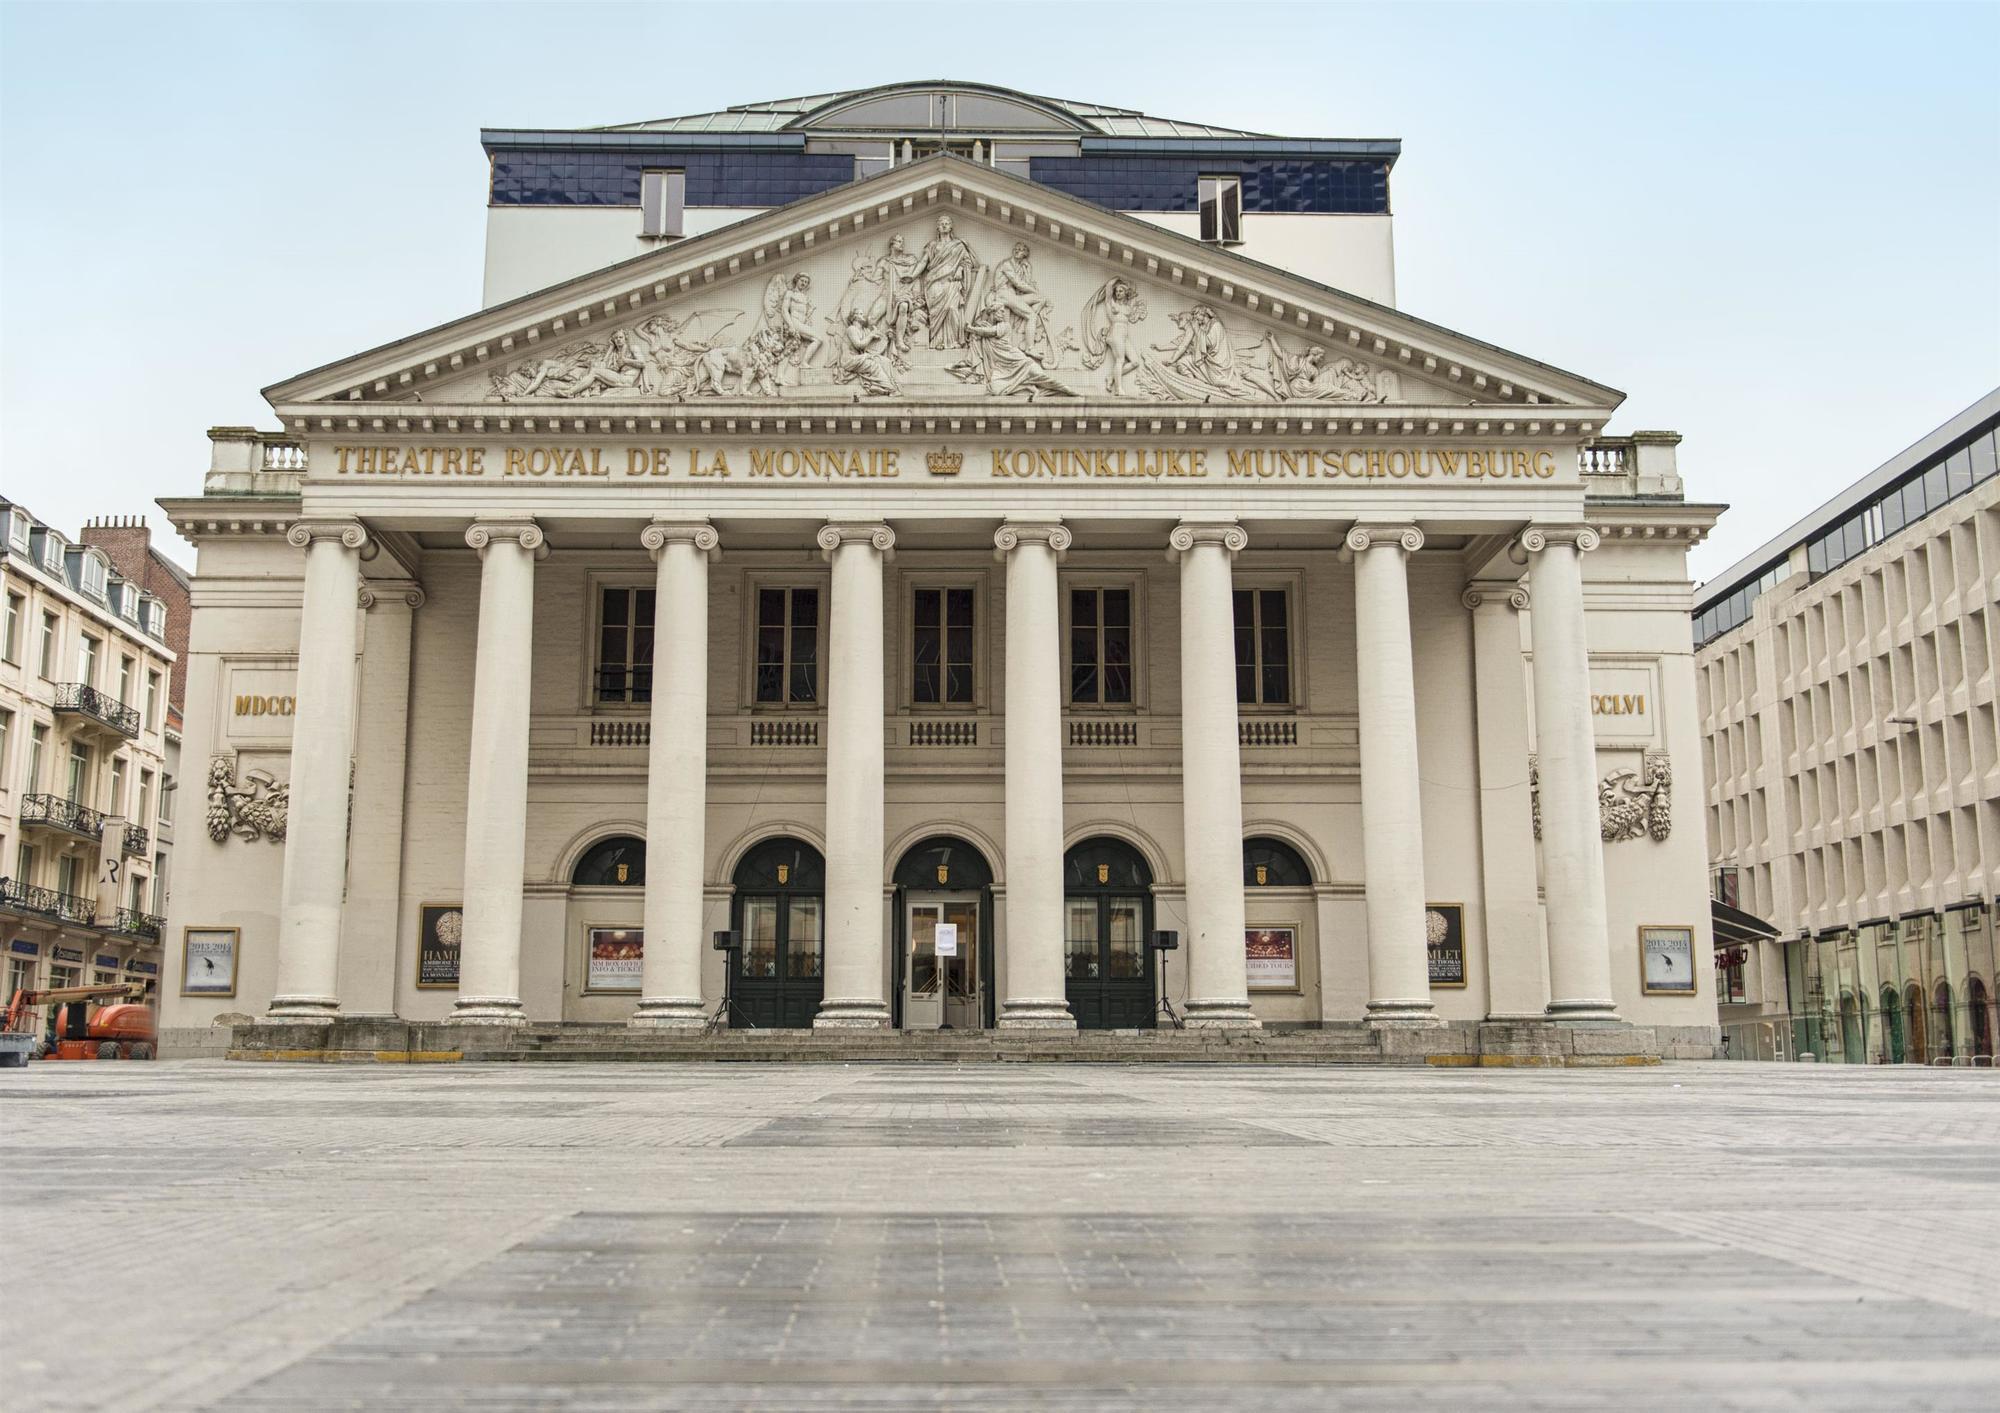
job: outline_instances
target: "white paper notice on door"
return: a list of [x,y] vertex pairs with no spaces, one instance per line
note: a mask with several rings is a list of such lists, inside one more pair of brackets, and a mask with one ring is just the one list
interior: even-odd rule
[[936,926],[934,941],[936,955],[940,957],[952,957],[957,955],[957,924],[941,923]]

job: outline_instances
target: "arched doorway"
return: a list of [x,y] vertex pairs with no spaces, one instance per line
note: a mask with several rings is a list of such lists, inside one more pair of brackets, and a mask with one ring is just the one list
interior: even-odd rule
[[732,927],[742,935],[732,987],[737,1019],[760,1028],[810,1028],[823,997],[824,863],[819,851],[797,838],[781,836],[760,843],[746,854],[733,873]]
[[1881,1022],[1884,1033],[1885,1056],[1888,1063],[1901,1064],[1905,1057],[1905,1044],[1895,990],[1885,986],[1881,995]]
[[1970,1025],[1973,1056],[1991,1058],[1993,1054],[1993,1041],[1988,992],[1982,980],[1976,976],[1968,980],[1968,1004],[1970,1008]]
[[1921,989],[1914,983],[1910,983],[1904,995],[1904,1009],[1907,1032],[1907,1057],[1911,1062],[1919,1064],[1927,1063],[1929,1057],[1927,1043],[1925,1008]]
[[643,990],[643,917],[647,843],[636,835],[622,834],[601,838],[584,850],[571,868],[565,907],[569,942],[565,958],[564,1017],[569,1020],[600,1023],[628,1017]]
[[1259,997],[1260,1016],[1267,1023],[1304,1024],[1318,1019],[1318,1005],[1313,980],[1318,970],[1308,959],[1316,956],[1317,935],[1312,870],[1301,853],[1291,844],[1271,836],[1252,836],[1243,842],[1243,888],[1245,907],[1244,966],[1247,989]]
[[1843,992],[1840,999],[1840,1020],[1844,1062],[1851,1064],[1862,1064],[1866,1061],[1864,1036],[1861,1021],[1860,1006],[1852,992]]
[[[978,848],[954,835],[929,836],[905,851],[894,869],[897,980],[892,1000],[893,1023],[903,1028],[928,1029],[944,1026],[958,1030],[990,1028],[995,1024],[995,963],[993,943],[992,869]],[[940,956],[939,927],[952,928],[949,954]]]
[[1154,954],[1146,943],[1153,926],[1152,874],[1143,857],[1129,845],[1113,837],[1096,837],[1080,842],[1065,854],[1065,959],[1067,1000],[1079,1029],[1151,1028],[1155,1012]]
[[1941,1058],[1950,1058],[1956,1054],[1956,1037],[1953,1021],[1953,996],[1949,982],[1940,980],[1935,988],[1934,997],[1935,1023],[1933,1029],[1933,1046],[1935,1054]]

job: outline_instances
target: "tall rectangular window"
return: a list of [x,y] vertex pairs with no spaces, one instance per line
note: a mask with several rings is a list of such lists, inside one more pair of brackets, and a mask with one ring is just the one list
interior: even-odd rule
[[161,852],[154,855],[154,865],[152,883],[152,912],[161,916],[166,915],[168,894],[167,869],[168,854]]
[[0,789],[8,788],[8,767],[10,763],[10,751],[15,715],[13,711],[0,709]]
[[136,663],[130,655],[121,655],[117,684],[117,701],[122,705],[131,705],[133,698],[132,689]]
[[41,787],[43,762],[48,740],[48,727],[42,723],[32,726],[30,749],[26,777],[23,788],[25,793],[38,793]]
[[137,795],[133,817],[134,821],[142,828],[151,828],[150,812],[152,803],[153,781],[153,774],[151,770],[142,768],[139,773]]
[[1073,589],[1070,594],[1070,700],[1074,703],[1111,705],[1133,702],[1132,593],[1130,589]]
[[970,705],[974,698],[974,590],[970,587],[919,588],[914,591],[912,656],[913,670],[912,700],[918,704]]
[[42,678],[52,680],[55,668],[55,653],[58,623],[55,614],[45,612],[42,617],[41,635],[38,652],[38,672]]
[[651,700],[656,590],[640,588],[605,588],[601,594],[597,667],[597,701],[601,703],[645,703]]
[[157,731],[160,726],[158,712],[161,684],[161,674],[156,671],[149,671],[147,678],[146,698],[144,710],[145,725],[148,731]]
[[1200,222],[1200,239],[1205,242],[1229,244],[1241,242],[1242,207],[1240,178],[1232,176],[1205,176],[1198,179]]
[[3,637],[0,641],[0,648],[4,648],[4,660],[17,665],[20,661],[21,622],[25,609],[25,601],[22,595],[11,593],[7,594]]
[[105,804],[106,813],[119,814],[124,802],[126,779],[126,763],[123,757],[114,756],[110,762],[109,771],[108,793]]
[[761,705],[810,705],[818,702],[819,626],[819,592],[817,588],[763,586],[756,591],[756,624],[754,700]]
[[1280,589],[1241,589],[1233,591],[1238,703],[1272,705],[1291,703],[1287,591]]
[[18,845],[15,863],[15,876],[17,881],[25,885],[33,886],[36,882],[38,857],[35,846],[24,841]]
[[642,172],[641,204],[644,235],[656,237],[677,237],[684,234],[685,174],[682,170],[650,169]]
[[97,665],[99,654],[99,640],[87,634],[81,636],[78,661],[78,680],[86,687],[95,687]]
[[66,785],[67,799],[73,803],[85,803],[90,771],[90,755],[88,747],[80,743],[73,743],[70,752]]

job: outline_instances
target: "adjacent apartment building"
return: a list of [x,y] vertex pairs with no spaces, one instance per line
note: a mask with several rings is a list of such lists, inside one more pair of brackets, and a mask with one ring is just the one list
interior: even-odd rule
[[167,642],[167,604],[118,572],[109,556],[95,546],[73,542],[17,504],[0,498],[0,566],[4,566],[4,620],[0,620],[0,905],[7,994],[21,988],[138,980],[158,989],[166,864],[158,843],[168,797],[168,679],[176,657]]
[[1717,938],[1717,996],[1732,1055],[1864,1063],[1991,1063],[1997,1034],[1995,894],[2000,885],[2000,721],[1996,721],[1995,662],[2000,650],[2000,393],[1997,389],[1714,578],[1697,594],[1696,615],[1707,829],[1717,902],[1767,921],[1775,937]]

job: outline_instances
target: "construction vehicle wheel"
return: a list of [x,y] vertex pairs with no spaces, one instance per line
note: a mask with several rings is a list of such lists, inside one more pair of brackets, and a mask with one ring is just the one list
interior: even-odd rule
[[154,1048],[150,1043],[138,1042],[131,1046],[130,1059],[142,1061],[152,1060],[154,1056]]
[[105,1042],[98,1045],[95,1058],[99,1060],[115,1060],[120,1057],[119,1046],[114,1042]]

